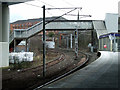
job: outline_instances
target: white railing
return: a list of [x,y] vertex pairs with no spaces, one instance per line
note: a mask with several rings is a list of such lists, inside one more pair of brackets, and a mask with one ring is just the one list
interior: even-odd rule
[[11,43],[14,39],[14,32],[12,32],[9,37],[9,43]]
[[[80,22],[72,21],[67,22],[69,21],[66,21],[62,22],[50,22],[50,23],[46,25],[46,29],[52,29],[50,30],[54,29],[52,30],[57,29],[55,30],[60,29],[64,30],[69,29],[76,29],[76,26],[78,26],[78,29],[87,29],[85,30],[89,29],[93,29],[92,22],[84,21]],[[43,21],[39,22],[41,23],[38,23],[27,29],[21,29],[23,30],[19,29],[14,30],[14,34],[13,32],[10,36],[10,44],[11,42],[14,38],[31,38],[29,37],[33,36],[41,31],[42,31],[43,27]]]

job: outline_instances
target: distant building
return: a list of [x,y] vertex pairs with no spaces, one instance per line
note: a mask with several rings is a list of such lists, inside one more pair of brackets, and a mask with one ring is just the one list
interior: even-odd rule
[[[116,52],[120,51],[120,32],[119,34],[120,30],[120,19],[118,19],[118,14],[109,14],[109,12],[106,16],[105,23],[107,31],[105,33],[105,30],[102,30],[102,32],[103,34],[99,36],[99,50],[102,51],[118,51]],[[106,48],[104,47],[106,44]]]
[[[16,21],[10,24],[10,32],[14,32],[12,31],[16,29],[21,29],[22,30],[27,29],[32,26],[36,24],[41,22],[43,19],[44,18],[38,18],[34,19],[22,20],[20,20]],[[21,41],[16,47],[16,52],[25,51],[26,50],[25,45],[26,42],[25,41]],[[60,18],[56,17],[46,17],[45,21],[46,19],[46,22],[48,22],[52,20],[67,20],[65,18],[61,17]],[[53,31],[55,30],[51,31],[46,31],[46,35],[50,34],[48,33],[50,32],[54,32],[52,33],[56,34],[59,32],[57,31]],[[44,32],[41,32],[37,34],[41,36],[43,33]],[[13,52],[13,48],[10,48],[10,52]],[[57,18],[59,19],[56,19]],[[27,47],[27,49],[28,49],[28,48]]]
[[120,16],[118,19],[118,31],[120,34]]
[[[19,20],[14,22],[10,24],[10,28],[11,32],[15,29],[26,29],[42,21],[44,19],[40,18],[35,18],[37,19],[33,19],[23,20]],[[54,19],[58,17],[48,17],[47,16],[46,21],[54,20]],[[62,17],[57,19],[55,20],[66,20],[66,19]]]

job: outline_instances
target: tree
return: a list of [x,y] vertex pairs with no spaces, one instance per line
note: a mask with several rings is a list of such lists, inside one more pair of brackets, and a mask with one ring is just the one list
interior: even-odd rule
[[49,32],[48,35],[49,37],[53,37],[55,35],[54,32]]

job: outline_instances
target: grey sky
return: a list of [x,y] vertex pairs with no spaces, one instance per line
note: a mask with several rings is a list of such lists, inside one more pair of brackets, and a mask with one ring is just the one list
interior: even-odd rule
[[[18,20],[29,19],[34,18],[38,18],[42,17],[42,8],[40,8],[44,5],[46,5],[46,8],[61,7],[82,7],[82,10],[80,10],[80,14],[88,15],[92,15],[92,17],[90,18],[80,18],[83,19],[90,19],[94,20],[92,19],[103,20],[105,17],[105,13],[118,13],[118,1],[120,0],[36,0],[32,1],[20,4],[15,5],[11,5],[10,8],[10,22],[12,22]],[[70,10],[49,10],[51,11],[46,11],[46,17],[57,16],[61,15],[66,12]],[[73,16],[65,16],[65,18],[70,19],[77,19],[77,17]],[[75,11],[70,14],[77,14],[78,10],[75,10]],[[37,6],[34,6],[35,5]]]

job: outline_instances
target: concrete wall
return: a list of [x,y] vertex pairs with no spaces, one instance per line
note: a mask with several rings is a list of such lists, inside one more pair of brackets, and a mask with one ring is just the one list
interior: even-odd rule
[[[2,40],[2,13],[1,15],[2,11],[2,4],[0,2],[0,43]],[[0,90],[2,90],[2,69],[0,68]],[[2,50],[2,45],[0,45],[0,67],[2,66],[2,55],[1,52],[2,54],[1,48]]]
[[2,42],[9,42],[9,9],[8,5],[4,4],[2,6]]
[[[2,41],[2,3],[0,3],[0,42],[3,42]],[[2,65],[2,44],[0,43],[0,68]]]
[[118,3],[118,12],[120,18],[120,0]]
[[0,67],[4,67],[9,66],[9,9],[8,5],[4,4],[0,4],[0,64],[1,62]]
[[118,33],[118,14],[107,13],[106,15],[105,22],[108,33]]
[[[9,9],[8,5],[16,4],[21,2],[32,1],[30,0],[0,0],[0,67],[4,67],[9,66]],[[2,3],[3,1],[4,3],[5,4]]]
[[9,44],[6,42],[0,42],[0,51],[3,51],[1,52],[0,53],[0,57],[2,60],[2,65],[0,67],[4,67],[9,66],[9,52],[8,54],[9,50],[8,47],[9,49]]
[[2,4],[0,2],[0,42],[2,42]]

